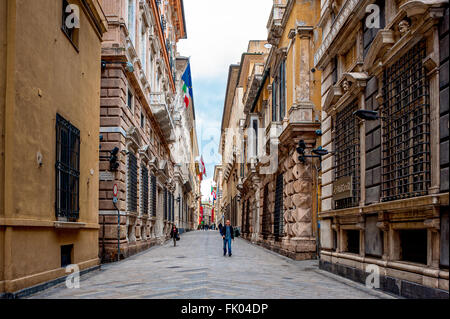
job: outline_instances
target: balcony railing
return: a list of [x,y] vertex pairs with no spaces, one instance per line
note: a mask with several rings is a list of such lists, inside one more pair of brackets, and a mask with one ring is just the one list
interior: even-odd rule
[[172,143],[174,140],[174,136],[173,132],[174,128],[172,117],[168,107],[165,93],[161,92],[162,93],[150,93],[150,103],[152,111],[158,122],[165,138],[168,143]]

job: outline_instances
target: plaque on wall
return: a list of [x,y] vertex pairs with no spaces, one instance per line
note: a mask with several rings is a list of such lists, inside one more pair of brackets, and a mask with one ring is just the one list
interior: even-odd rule
[[99,173],[99,177],[100,181],[114,181],[114,173],[109,171],[102,171]]
[[333,184],[333,200],[339,200],[352,197],[353,185],[353,183],[352,176],[347,176],[337,179]]

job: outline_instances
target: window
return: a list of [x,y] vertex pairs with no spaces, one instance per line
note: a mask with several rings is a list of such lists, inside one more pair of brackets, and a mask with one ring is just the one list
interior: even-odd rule
[[427,229],[407,229],[399,231],[400,245],[400,260],[405,261],[414,262],[423,264],[427,264]]
[[78,49],[79,25],[79,18],[77,15],[79,14],[79,10],[76,11],[72,8],[70,3],[66,0],[62,0],[62,24],[61,28],[64,33],[75,47]]
[[79,217],[79,202],[80,152],[80,131],[57,113],[56,118],[56,205],[55,209],[57,218],[65,218],[69,220],[77,220]]
[[175,214],[174,199],[174,195],[171,191],[171,221],[174,222],[175,220]]
[[137,212],[137,175],[138,171],[137,164],[137,159],[134,154],[130,153],[129,153],[128,157],[127,188],[127,195],[128,211],[131,212]]
[[336,182],[343,178],[351,177],[352,191],[350,197],[337,200],[335,200],[335,209],[342,209],[356,206],[359,204],[360,190],[360,145],[359,122],[356,116],[352,115],[357,109],[357,102],[354,102],[341,111],[337,113],[334,123],[335,127],[334,137],[335,157],[335,182]]
[[258,156],[258,119],[257,121],[256,119],[252,121],[252,125],[255,136],[254,139],[254,155],[257,156]]
[[250,233],[250,203],[249,199],[247,199],[246,204],[246,212],[245,227],[245,231],[246,233]]
[[127,105],[130,110],[133,110],[134,97],[130,89],[128,89],[127,94]]
[[69,245],[65,245],[61,246],[61,267],[65,267],[72,264],[72,258],[73,244]]
[[167,188],[164,188],[164,208],[163,206],[164,210],[164,220],[168,221],[168,193]]
[[337,82],[338,78],[338,58],[336,55],[333,59],[333,65],[332,78],[332,82],[334,86]]
[[286,107],[286,84],[285,63],[284,59],[280,64],[275,79],[273,83],[272,104],[272,121],[281,121],[284,119]]
[[383,122],[383,142],[382,201],[388,201],[426,195],[431,183],[430,142],[430,110],[428,82],[422,62],[426,55],[426,46],[424,42],[419,42],[395,63],[384,71],[383,82],[384,105],[382,107],[382,113],[385,118]]
[[360,231],[358,230],[345,230],[343,231],[344,239],[344,251],[350,253],[359,254],[360,248]]
[[135,42],[135,38],[136,34],[135,35],[136,29],[136,5],[135,0],[128,0],[128,25],[127,25],[129,36],[134,46]]
[[367,22],[370,26],[375,22],[372,18],[372,21],[367,21],[369,15],[373,15],[373,13],[369,12],[362,21],[363,29],[363,54],[365,58],[366,56],[371,44],[373,41],[379,30],[385,28],[385,0],[379,0],[374,3],[380,8],[379,20],[379,24],[380,28],[371,27],[367,28]]
[[141,21],[141,44],[140,42],[141,50],[141,57],[142,69],[146,74],[147,62],[147,28],[144,22],[144,18],[142,18]]
[[141,203],[142,210],[142,214],[148,214],[149,210],[149,178],[148,171],[146,167],[142,167],[141,170],[141,197],[142,205]]
[[140,124],[142,129],[146,128],[145,127],[145,115],[142,111],[141,113],[141,122]]
[[156,177],[153,175],[151,175],[151,204],[152,216],[155,217],[156,217],[156,210],[157,192]]
[[267,236],[270,235],[271,231],[270,210],[269,212],[269,188],[267,183],[264,188],[263,208],[262,225],[262,230],[263,238],[267,240]]
[[284,204],[283,199],[284,189],[284,185],[283,174],[279,174],[276,180],[275,201],[274,224],[274,231],[275,239],[278,239],[283,236],[284,211]]

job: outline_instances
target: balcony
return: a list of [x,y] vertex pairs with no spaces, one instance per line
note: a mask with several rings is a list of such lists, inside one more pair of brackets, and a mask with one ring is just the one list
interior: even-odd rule
[[282,34],[282,22],[283,18],[287,5],[287,0],[275,0],[271,12],[267,26],[268,34],[268,42],[273,45],[277,45],[280,38]]
[[264,69],[264,65],[262,64],[255,64],[253,68],[252,73],[249,79],[248,86],[248,87],[245,93],[243,101],[244,103],[244,113],[247,114],[252,111],[251,110],[253,105],[263,78]]
[[174,134],[174,127],[173,122],[168,106],[165,93],[150,93],[150,102],[151,110],[157,121],[158,122],[165,139],[166,139],[167,143],[172,143],[175,141]]

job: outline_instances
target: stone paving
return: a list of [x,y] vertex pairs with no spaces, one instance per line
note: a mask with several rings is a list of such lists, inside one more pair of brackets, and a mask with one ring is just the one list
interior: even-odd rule
[[117,263],[102,265],[101,269],[82,276],[79,289],[67,289],[64,283],[34,295],[29,298],[71,299],[76,298],[98,299],[109,298],[157,298],[170,299],[174,298],[191,299],[233,299],[237,298],[254,299],[298,299],[321,298],[354,299],[393,298],[388,295],[318,269],[318,261],[294,261],[252,244],[238,237],[233,244],[233,257],[223,257],[222,240],[217,231],[197,231],[184,234],[175,248],[171,241],[162,246],[156,246],[147,251]]

